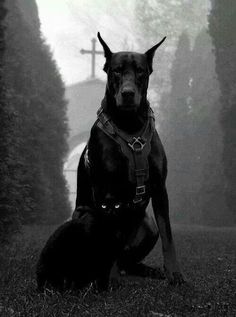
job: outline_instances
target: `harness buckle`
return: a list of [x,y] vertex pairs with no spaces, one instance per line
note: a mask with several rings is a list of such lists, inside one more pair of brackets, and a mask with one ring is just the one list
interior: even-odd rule
[[146,186],[144,185],[140,186],[137,186],[136,189],[136,195],[141,195],[145,194],[146,190]]
[[128,146],[132,148],[131,149],[135,152],[139,152],[142,151],[144,147],[146,144],[146,142],[141,139],[143,138],[139,137],[133,137],[133,141],[132,143],[128,143]]
[[140,197],[136,197],[133,199],[133,203],[136,204],[142,202],[142,197],[138,198]]

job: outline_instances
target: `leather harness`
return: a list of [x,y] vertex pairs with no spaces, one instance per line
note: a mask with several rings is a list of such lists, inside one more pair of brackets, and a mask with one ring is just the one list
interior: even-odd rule
[[96,124],[102,131],[119,145],[122,153],[128,160],[129,164],[129,179],[131,183],[135,184],[136,187],[135,196],[132,203],[137,204],[142,202],[145,194],[146,194],[146,187],[145,182],[149,181],[149,171],[148,156],[151,150],[151,141],[153,134],[155,130],[155,119],[153,111],[149,106],[148,110],[147,121],[145,126],[140,132],[133,135],[128,134],[121,130],[113,123],[111,119],[104,111],[102,106],[97,112],[97,119]]

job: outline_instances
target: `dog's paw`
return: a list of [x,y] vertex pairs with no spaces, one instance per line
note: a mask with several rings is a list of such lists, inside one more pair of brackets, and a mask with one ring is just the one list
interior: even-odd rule
[[152,267],[147,265],[143,263],[134,263],[134,264],[119,271],[121,276],[128,275],[130,275],[144,277],[155,279],[165,279],[165,274],[163,270],[161,268],[157,267]]
[[175,272],[171,272],[165,268],[165,267],[164,265],[164,270],[166,277],[168,280],[169,284],[174,286],[181,285],[186,283],[186,280],[181,272],[177,271]]
[[121,288],[122,284],[121,279],[119,278],[111,278],[110,281],[110,290],[113,291]]
[[176,286],[177,285],[181,285],[186,283],[186,281],[181,272],[174,272],[172,273],[172,277],[169,281],[170,285]]
[[146,269],[146,277],[149,277],[153,279],[161,279],[159,280],[165,279],[165,274],[163,270],[159,267],[151,267],[147,266]]

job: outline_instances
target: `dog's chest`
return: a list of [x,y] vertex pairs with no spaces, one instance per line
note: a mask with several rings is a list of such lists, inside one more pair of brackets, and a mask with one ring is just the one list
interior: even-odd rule
[[112,140],[107,141],[104,145],[103,145],[101,158],[101,163],[103,166],[104,170],[112,176],[114,177],[117,176],[120,178],[121,175],[126,175],[128,180],[128,173],[129,163],[125,156],[123,154],[119,145]]

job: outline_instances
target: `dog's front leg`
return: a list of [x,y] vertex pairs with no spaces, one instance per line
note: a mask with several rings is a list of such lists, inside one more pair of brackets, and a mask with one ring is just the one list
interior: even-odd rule
[[162,248],[164,260],[164,267],[166,275],[168,279],[171,284],[180,284],[184,282],[184,279],[180,271],[179,265],[177,261],[175,248],[170,224],[169,215],[169,209],[168,196],[167,191],[165,185],[160,186],[154,185],[152,193],[152,201],[153,209],[155,217],[159,230],[162,242]]

